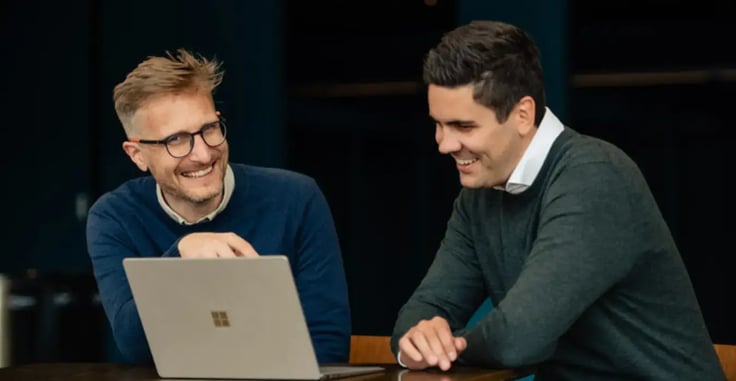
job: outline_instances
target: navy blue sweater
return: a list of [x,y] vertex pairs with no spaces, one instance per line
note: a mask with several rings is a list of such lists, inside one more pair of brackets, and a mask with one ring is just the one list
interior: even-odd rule
[[314,180],[306,176],[285,170],[231,164],[235,179],[234,191],[227,207],[211,221],[192,225],[180,225],[165,213],[157,200],[155,180],[149,176],[133,179],[99,198],[90,210],[87,223],[87,244],[104,309],[111,325],[114,337],[121,352],[130,362],[149,363],[153,360],[122,265],[123,257],[136,257],[178,256],[177,243],[181,237],[194,232],[234,232],[249,242],[261,254],[285,254],[289,259],[318,361],[322,363],[347,362],[349,354],[350,329],[350,314],[346,282],[338,239],[328,204]]

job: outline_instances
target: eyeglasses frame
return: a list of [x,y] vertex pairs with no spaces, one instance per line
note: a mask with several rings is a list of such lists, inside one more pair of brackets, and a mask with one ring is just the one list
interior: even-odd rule
[[[163,145],[170,156],[174,158],[183,158],[187,156],[192,152],[196,135],[200,135],[202,137],[202,141],[209,147],[214,148],[224,143],[227,139],[227,127],[225,123],[225,118],[221,116],[217,111],[218,121],[205,124],[199,130],[192,133],[183,132],[179,132],[166,137],[164,139],[156,140],[133,138],[128,139],[129,142],[148,144],[156,144]],[[181,134],[186,134],[190,135],[190,148],[186,154],[179,156],[172,154],[169,148],[168,144],[172,138]],[[218,123],[223,134],[223,139],[220,143],[213,145],[209,144],[204,137],[203,133],[205,129],[216,123]]]

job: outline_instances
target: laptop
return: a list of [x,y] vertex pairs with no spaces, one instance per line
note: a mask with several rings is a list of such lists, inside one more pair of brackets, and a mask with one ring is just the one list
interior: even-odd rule
[[183,258],[127,258],[123,260],[124,267],[158,374],[162,378],[280,379],[289,380],[312,380],[331,379],[384,371],[380,366],[343,366],[319,367],[287,257],[282,255],[269,255],[252,258],[187,259]]

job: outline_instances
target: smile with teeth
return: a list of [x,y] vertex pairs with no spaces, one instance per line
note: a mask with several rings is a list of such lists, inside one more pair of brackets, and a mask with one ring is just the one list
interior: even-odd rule
[[197,178],[205,176],[210,173],[213,169],[214,165],[208,167],[198,171],[192,172],[184,172],[183,171],[182,176],[190,178]]
[[460,166],[467,166],[479,160],[476,158],[472,159],[464,160],[456,159],[456,163]]

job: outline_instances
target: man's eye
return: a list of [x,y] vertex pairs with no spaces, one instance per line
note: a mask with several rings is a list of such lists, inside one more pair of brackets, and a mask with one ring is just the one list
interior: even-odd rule
[[190,136],[189,134],[175,134],[177,135],[173,135],[166,139],[167,144],[172,145],[179,145],[187,143]]
[[204,126],[202,129],[202,133],[205,134],[209,134],[220,129],[218,122]]

